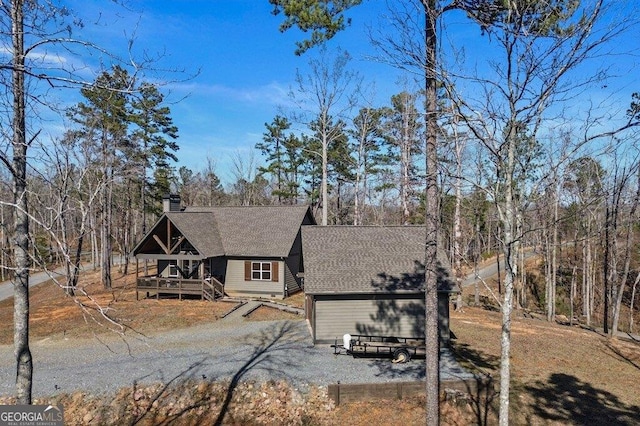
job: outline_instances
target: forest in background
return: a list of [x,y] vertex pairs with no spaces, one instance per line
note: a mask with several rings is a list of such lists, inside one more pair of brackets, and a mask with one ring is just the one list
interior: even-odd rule
[[[310,204],[320,224],[399,225],[424,222],[428,205],[439,206],[439,242],[459,280],[464,269],[501,252],[509,258],[506,288],[515,290],[516,305],[543,311],[551,321],[558,312],[615,333],[619,328],[633,328],[632,315],[620,315],[638,309],[636,290],[640,279],[637,208],[640,197],[640,169],[636,127],[640,119],[640,95],[594,103],[585,102],[594,87],[604,87],[612,76],[608,74],[609,49],[636,24],[630,19],[614,23],[600,19],[614,8],[610,2],[557,2],[548,7],[534,2],[452,2],[451,9],[460,8],[480,28],[490,49],[484,67],[474,67],[474,54],[443,58],[429,78],[438,82],[436,110],[430,114],[421,85],[409,76],[425,74],[424,45],[414,36],[425,28],[415,9],[400,6],[389,16],[398,38],[376,40],[388,63],[407,69],[407,80],[386,105],[371,105],[372,94],[361,76],[349,70],[349,53],[322,47],[309,61],[309,74],[299,74],[290,97],[295,108],[275,114],[256,150],[264,164],[251,155],[234,158],[234,180],[224,187],[218,177],[214,158],[203,171],[174,166],[179,154],[178,132],[160,87],[116,64],[104,70],[94,82],[71,81],[66,76],[42,74],[27,58],[20,31],[5,31],[13,44],[12,82],[2,155],[0,198],[0,280],[15,275],[21,301],[27,300],[28,271],[62,263],[67,267],[66,291],[74,293],[82,256],[101,268],[103,286],[110,289],[112,253],[128,257],[132,248],[160,215],[162,195],[179,193],[185,205],[227,205]],[[25,84],[25,75],[35,81],[76,87],[84,100],[60,112],[68,124],[62,136],[49,141],[31,124],[38,118],[29,108],[44,102]],[[428,154],[424,142],[435,131],[437,149],[437,199],[425,199]],[[542,284],[529,275],[523,257],[532,250],[543,259]],[[11,22],[24,21],[23,4],[11,6]],[[449,10],[430,8],[431,2],[421,2],[427,18]],[[38,26],[41,8],[25,9]],[[45,25],[39,33],[28,33],[32,40],[51,35]],[[587,74],[579,65],[590,60],[595,63]],[[437,126],[425,123],[437,115]]]
[[[100,75],[95,87],[81,89],[84,100],[66,112],[74,126],[46,148],[28,176],[32,216],[32,255],[35,265],[78,264],[81,259],[100,266],[106,251],[126,256],[162,213],[162,197],[170,193],[180,194],[183,206],[232,206],[308,204],[320,222],[322,166],[320,154],[323,137],[328,138],[327,185],[328,225],[399,225],[424,223],[424,154],[421,144],[424,128],[420,91],[403,90],[391,98],[387,106],[342,108],[336,118],[327,113],[324,125],[317,116],[306,130],[296,131],[304,121],[299,115],[276,115],[271,123],[266,123],[262,142],[256,145],[256,155],[234,156],[234,181],[225,186],[217,175],[215,159],[208,158],[204,171],[175,166],[179,155],[178,129],[172,123],[171,114],[158,87],[148,83],[138,83],[123,68],[117,67]],[[521,237],[520,276],[516,285],[518,306],[544,311],[552,321],[556,313],[601,327],[606,303],[610,325],[633,331],[633,316],[628,314],[620,324],[620,309],[638,310],[637,290],[640,272],[638,209],[640,174],[638,149],[635,134],[611,137],[606,145],[574,147],[581,136],[564,131],[540,137],[523,136],[518,142],[518,168],[514,186],[520,208],[518,226]],[[490,179],[494,165],[474,136],[460,130],[443,94],[441,98],[439,191],[441,240],[457,275],[500,253],[500,222],[495,202],[501,182]],[[354,83],[356,77],[348,71],[349,55],[341,51],[333,57],[312,63],[315,74],[300,79],[302,95],[305,81],[324,86],[315,94],[328,92],[354,100],[358,85],[330,86],[332,82]],[[5,170],[3,174],[0,211],[1,261],[0,280],[8,280],[11,267],[11,188]],[[543,258],[543,283],[535,281],[524,267],[524,254],[532,250]],[[639,118],[638,95],[634,95],[624,118],[630,121]],[[135,87],[135,92],[113,94],[113,90]]]

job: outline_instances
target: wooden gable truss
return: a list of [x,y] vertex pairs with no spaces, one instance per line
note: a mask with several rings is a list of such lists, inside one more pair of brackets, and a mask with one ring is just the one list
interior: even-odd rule
[[141,244],[136,257],[143,259],[168,259],[179,260],[183,259],[198,260],[203,260],[202,255],[192,246],[188,240],[168,218],[166,216],[154,226],[151,232]]

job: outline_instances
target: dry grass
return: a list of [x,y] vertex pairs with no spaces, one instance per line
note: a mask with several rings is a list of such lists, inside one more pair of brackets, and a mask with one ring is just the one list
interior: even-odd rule
[[250,313],[246,318],[253,321],[270,321],[286,319],[287,320],[300,320],[302,317],[299,315],[281,310],[277,308],[262,305],[257,309]]
[[302,309],[304,308],[304,306],[305,296],[303,291],[300,291],[288,297],[282,301],[281,302],[288,305]]
[[[72,337],[85,338],[112,332],[137,333],[149,334],[198,324],[215,322],[233,307],[230,303],[195,300],[159,299],[142,299],[145,295],[140,293],[141,300],[136,300],[135,287],[135,274],[114,278],[111,290],[105,290],[100,284],[100,272],[91,272],[83,275],[80,286],[85,294],[78,293],[76,297],[67,296],[61,288],[52,283],[45,283],[30,290],[30,334],[32,339]],[[13,298],[0,302],[0,322],[10,325],[13,321]],[[11,344],[13,337],[11,327],[3,327],[0,331],[0,344]],[[288,313],[281,316],[288,318]]]
[[[426,414],[424,397],[417,397],[404,400],[391,400],[380,402],[356,402],[338,406],[335,410],[335,418],[354,426],[363,426],[378,425],[393,426],[420,425],[424,424]],[[476,416],[470,405],[458,405],[448,402],[442,401],[440,408],[440,423],[444,426],[459,426],[476,424]]]
[[[593,332],[576,327],[564,326],[540,320],[524,318],[516,312],[512,324],[512,340],[511,355],[513,424],[546,424],[547,420],[557,419],[559,424],[576,422],[580,424],[633,424],[627,421],[640,412],[640,394],[636,391],[640,380],[640,344],[629,341],[610,339]],[[463,312],[452,312],[451,327],[457,337],[453,346],[457,354],[472,368],[476,368],[499,378],[501,314],[478,308],[465,308]],[[617,418],[620,422],[611,422]]]

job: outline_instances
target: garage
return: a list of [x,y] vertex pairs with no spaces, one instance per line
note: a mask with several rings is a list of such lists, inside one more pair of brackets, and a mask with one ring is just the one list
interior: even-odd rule
[[[424,337],[425,308],[424,299],[424,266],[420,259],[424,259],[424,228],[414,226],[388,227],[348,226],[303,227],[304,279],[306,303],[306,316],[315,343],[332,343],[346,334],[358,334],[403,337]],[[440,337],[445,344],[449,341],[449,295],[456,290],[447,273],[448,269],[441,267],[438,286]]]

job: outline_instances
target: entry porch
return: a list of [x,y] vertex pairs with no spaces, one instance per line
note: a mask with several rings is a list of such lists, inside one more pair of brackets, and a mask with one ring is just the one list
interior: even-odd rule
[[169,278],[154,276],[137,277],[136,284],[136,298],[138,301],[140,292],[145,293],[148,298],[155,294],[156,299],[163,295],[177,295],[180,300],[186,295],[193,296],[200,296],[201,300],[208,300],[212,301],[224,297],[224,284],[213,277],[209,277],[202,279],[177,278],[173,277]]

